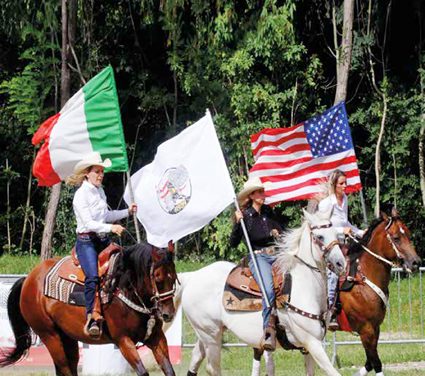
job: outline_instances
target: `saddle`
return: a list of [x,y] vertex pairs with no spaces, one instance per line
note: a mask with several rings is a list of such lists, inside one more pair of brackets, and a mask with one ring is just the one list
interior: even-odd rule
[[[235,311],[257,311],[262,309],[262,304],[261,300],[262,296],[260,288],[255,280],[251,271],[247,265],[245,257],[228,275],[224,289],[223,300],[223,304],[226,310]],[[276,305],[278,308],[283,307],[284,303],[290,301],[291,283],[291,274],[286,273],[284,279],[275,264],[272,267],[274,289],[276,298]]]
[[[75,247],[73,247],[71,253],[71,258],[64,261],[61,265],[58,270],[58,276],[63,279],[76,283],[80,285],[84,285],[85,277],[84,273],[79,263],[76,253]],[[98,274],[100,279],[107,273],[109,266],[109,260],[112,255],[121,251],[122,247],[115,243],[111,243],[98,255]]]

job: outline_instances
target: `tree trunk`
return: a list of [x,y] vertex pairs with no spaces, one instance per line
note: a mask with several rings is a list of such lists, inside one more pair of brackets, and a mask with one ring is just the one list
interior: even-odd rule
[[375,216],[379,218],[380,212],[380,172],[381,168],[380,157],[380,150],[383,136],[385,128],[387,108],[387,98],[385,94],[386,93],[382,93],[383,105],[383,114],[382,116],[380,130],[377,142],[375,154],[375,164],[376,186],[375,211]]
[[35,149],[34,149],[31,166],[30,168],[28,180],[27,191],[27,197],[25,206],[24,211],[24,216],[23,225],[19,247],[20,250],[22,251],[26,233],[28,220],[29,220],[30,208],[31,197],[32,177],[32,165],[34,161],[35,155]]
[[337,85],[334,103],[335,104],[346,100],[347,92],[348,79],[351,62],[352,50],[352,35],[354,12],[354,0],[344,0],[344,13],[342,37],[341,44],[336,53],[337,59]]
[[[68,66],[71,56],[71,49],[68,45],[73,42],[75,38],[76,22],[76,0],[62,0],[62,44],[61,55],[62,59],[61,66],[61,108],[66,103],[70,96],[70,70]],[[45,218],[45,225],[43,233],[41,249],[41,258],[44,260],[51,257],[51,248],[57,209],[60,197],[61,187],[61,183],[58,183],[51,188],[49,202]],[[69,5],[69,23],[68,21],[68,17],[67,2]]]

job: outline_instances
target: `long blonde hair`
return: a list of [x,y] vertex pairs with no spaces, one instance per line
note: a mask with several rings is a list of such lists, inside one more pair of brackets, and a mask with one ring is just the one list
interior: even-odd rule
[[335,192],[337,183],[339,178],[342,176],[346,177],[346,174],[342,171],[338,169],[335,169],[330,175],[328,180],[329,194],[334,194]]
[[86,174],[89,173],[93,166],[90,166],[83,170],[82,170],[75,174],[73,174],[66,179],[66,184],[72,186],[80,186],[86,178]]

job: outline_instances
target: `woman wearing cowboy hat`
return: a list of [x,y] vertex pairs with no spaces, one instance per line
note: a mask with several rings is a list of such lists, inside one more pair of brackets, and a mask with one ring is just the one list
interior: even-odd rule
[[[267,308],[264,298],[262,299],[263,313],[262,311],[264,333],[263,346],[265,350],[274,351],[276,346],[275,326],[276,318],[274,311],[275,297],[273,284],[272,265],[276,258],[274,254],[274,249],[275,239],[283,230],[282,226],[275,220],[272,209],[264,204],[265,198],[265,186],[259,178],[249,178],[242,190],[238,195],[238,200],[242,210],[235,212],[236,221],[234,225],[230,240],[231,247],[236,247],[241,241],[243,234],[240,222],[243,217],[250,241],[255,254],[258,267],[262,276],[267,296],[270,303],[270,308]],[[249,259],[249,266],[257,283],[260,283],[250,256]]]
[[100,334],[99,322],[102,318],[101,313],[94,310],[94,302],[99,281],[98,272],[98,254],[111,243],[107,234],[111,232],[120,236],[125,229],[122,225],[112,223],[129,216],[137,210],[136,204],[132,204],[128,209],[118,210],[109,210],[104,191],[101,185],[104,177],[104,169],[112,165],[110,159],[103,160],[98,152],[91,152],[75,165],[73,173],[67,180],[67,184],[79,187],[74,196],[73,207],[77,222],[77,233],[76,250],[78,259],[86,277],[84,289],[87,317],[87,321],[84,329],[86,334],[97,338]]

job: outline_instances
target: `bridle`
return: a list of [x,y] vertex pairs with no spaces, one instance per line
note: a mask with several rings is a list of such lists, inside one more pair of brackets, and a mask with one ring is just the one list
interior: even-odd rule
[[140,305],[133,302],[128,298],[119,290],[116,296],[128,306],[134,310],[138,312],[151,315],[158,310],[159,303],[166,301],[173,298],[176,290],[176,283],[173,284],[173,288],[171,290],[161,293],[160,293],[156,283],[154,273],[157,268],[164,264],[169,262],[164,258],[156,262],[152,262],[150,268],[149,277],[153,292],[153,296],[149,299],[153,302],[153,306],[149,308],[144,304],[143,299],[139,295],[133,286],[133,291],[139,301]]
[[[324,258],[328,257],[327,256],[332,250],[335,246],[339,244],[338,240],[334,240],[329,243],[329,244],[325,246],[325,244],[318,237],[318,236],[313,233],[313,230],[328,228],[332,227],[332,223],[328,223],[323,225],[313,226],[310,227],[310,234],[311,238],[313,241],[319,248],[322,253]],[[317,272],[322,274],[322,270],[317,267],[310,264],[305,261],[299,257],[295,256],[299,261],[312,270]],[[311,246],[311,255],[313,252],[313,250]]]
[[[388,231],[393,224],[395,222],[393,217],[389,217],[391,218],[389,220],[385,227],[386,238],[392,247],[395,253],[397,262],[398,261],[402,261],[403,257],[400,251],[396,245],[391,235]],[[380,255],[379,255],[372,251],[360,242],[360,241],[350,234],[348,234],[349,237],[358,244],[368,253],[374,257],[382,262],[387,264],[392,267],[394,267],[398,266],[398,263],[392,261]]]
[[173,299],[176,289],[176,283],[174,283],[172,289],[168,291],[161,293],[160,293],[156,283],[154,273],[156,269],[162,265],[167,263],[167,261],[163,259],[162,259],[156,263],[152,263],[150,270],[150,279],[153,291],[153,296],[151,297],[151,301],[153,301],[155,306],[157,306],[159,302],[160,303],[170,299]]
[[326,247],[324,244],[313,232],[313,230],[321,229],[326,228],[331,228],[333,224],[329,223],[327,224],[318,226],[314,226],[310,227],[310,233],[314,242],[319,248],[322,252],[325,258],[328,253],[330,253],[333,248],[337,245],[339,245],[339,241],[335,239],[335,240],[331,241]]
[[[339,244],[338,240],[333,240],[326,246],[313,232],[313,230],[323,229],[332,227],[332,223],[329,222],[328,224],[313,226],[310,227],[310,236],[312,240],[311,245],[311,254],[313,254],[312,243],[315,243],[319,248],[322,253],[324,259],[330,253],[335,246]],[[320,314],[315,314],[300,309],[288,302],[285,302],[284,304],[286,308],[298,314],[308,318],[320,321],[325,328],[325,323],[326,321],[327,311]],[[298,260],[310,269],[321,274],[325,273],[325,269],[321,270],[321,269],[308,263],[299,257],[295,256]]]

